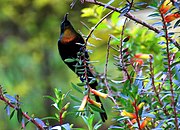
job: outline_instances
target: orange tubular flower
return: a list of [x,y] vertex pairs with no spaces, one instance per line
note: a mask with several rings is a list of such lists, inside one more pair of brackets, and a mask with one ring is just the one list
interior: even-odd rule
[[108,96],[109,95],[98,91],[94,89],[89,90],[94,94],[103,98],[107,98]]
[[148,59],[150,58],[149,54],[145,54],[139,53],[140,54],[135,54],[134,57],[135,58]]
[[137,107],[137,111],[138,111],[143,107],[145,103],[143,102],[141,102]]
[[126,124],[129,126],[131,126],[137,122],[137,119],[132,119],[131,121]]
[[172,7],[172,2],[169,0],[165,0],[163,4],[161,5],[160,10],[161,13],[164,14]]
[[165,22],[167,22],[167,23],[172,21],[180,17],[180,14],[178,13],[174,13],[176,14],[170,14],[165,17]]
[[150,59],[150,55],[149,54],[145,54],[139,53],[140,54],[135,54],[133,58],[131,59],[131,63],[134,63],[132,64],[137,63],[137,65],[141,65],[140,66],[144,64],[143,58],[144,59]]
[[144,129],[147,124],[149,124],[147,123],[153,119],[149,117],[146,117],[140,126],[141,129]]
[[95,101],[89,98],[88,100],[89,102],[90,103],[100,108],[101,108],[101,103]]
[[144,62],[142,59],[137,59],[132,62],[134,62],[141,66],[142,64],[143,66]]
[[132,118],[132,119],[136,118],[136,114],[134,113],[130,113],[124,110],[121,112],[122,117],[123,116],[126,116]]
[[81,105],[78,110],[81,111],[83,111],[85,107],[88,100],[88,95],[85,95],[82,101]]

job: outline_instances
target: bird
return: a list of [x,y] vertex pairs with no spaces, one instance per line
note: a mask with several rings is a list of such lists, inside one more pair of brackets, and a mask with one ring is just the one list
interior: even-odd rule
[[[59,54],[61,58],[68,67],[75,73],[76,73],[82,82],[86,81],[91,82],[89,85],[92,89],[96,89],[96,87],[98,84],[97,80],[96,80],[94,75],[91,70],[90,67],[89,62],[88,64],[89,58],[88,52],[85,48],[85,42],[82,36],[77,32],[76,32],[74,28],[68,19],[68,13],[66,13],[63,20],[60,25],[60,36],[58,40],[58,46]],[[107,115],[104,108],[99,96],[95,95],[95,98],[97,102],[101,103],[101,109],[103,110],[100,114],[102,120],[104,123],[106,119],[107,121]],[[86,74],[88,78],[85,78],[84,70],[86,69]],[[70,59],[70,61],[67,60]],[[90,81],[94,80],[93,81],[93,82]],[[85,61],[87,62],[84,62]]]

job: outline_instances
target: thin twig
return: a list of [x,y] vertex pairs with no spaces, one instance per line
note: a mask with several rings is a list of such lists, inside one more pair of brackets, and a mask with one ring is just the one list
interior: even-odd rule
[[[167,74],[163,74],[166,75],[161,79],[161,81],[162,79],[161,84],[158,85],[158,91],[160,92],[165,83],[166,79],[167,81],[168,75]],[[175,56],[175,54],[173,54],[171,58],[171,65],[173,63]]]
[[150,56],[150,75],[152,83],[152,87],[155,93],[158,100],[158,101],[163,109],[164,113],[168,116],[169,114],[166,108],[167,107],[163,107],[163,103],[160,98],[159,93],[157,91],[155,84],[154,74],[154,70],[152,60],[153,62],[153,56],[152,55],[148,55]]
[[108,91],[108,92],[112,92],[109,86],[107,78],[107,73],[108,63],[109,59],[110,47],[111,36],[110,35],[108,42],[107,47],[106,60],[104,70],[104,79],[105,85]]
[[102,18],[101,19],[92,29],[89,33],[85,41],[85,44],[87,44],[88,39],[89,39],[93,32],[98,26],[101,22],[114,12],[114,10],[111,11]]
[[119,48],[120,52],[120,59],[122,63],[119,64],[122,64],[123,69],[122,67],[123,71],[126,73],[128,80],[129,78],[130,83],[132,83],[131,78],[131,77],[128,72],[126,66],[124,62],[123,55],[123,38],[126,25],[127,19],[128,18],[126,18],[123,25],[121,33],[120,46],[120,50]]
[[141,130],[141,127],[138,113],[137,106],[136,105],[137,103],[136,98],[133,105],[134,106],[136,117],[137,122],[139,130]]
[[[86,47],[88,40],[92,34],[93,32],[98,26],[101,22],[114,12],[113,10],[111,11],[102,18],[101,19],[92,29],[89,33],[85,41],[84,50],[84,54],[86,50]],[[83,64],[84,62],[85,73],[86,74],[84,74],[86,79],[88,88],[89,88],[90,88],[88,81],[87,71],[86,67],[87,69],[86,65],[87,66],[86,60],[84,56]],[[89,89],[88,94],[89,96],[90,92],[90,89]]]
[[108,97],[110,98],[117,108],[119,107],[115,99],[114,99],[112,95],[112,91],[108,83],[107,76],[108,65],[109,57],[110,49],[111,45],[110,47],[110,42],[112,38],[111,35],[110,35],[107,46],[106,60],[104,70],[104,82],[106,87],[108,91],[108,95],[110,95]]

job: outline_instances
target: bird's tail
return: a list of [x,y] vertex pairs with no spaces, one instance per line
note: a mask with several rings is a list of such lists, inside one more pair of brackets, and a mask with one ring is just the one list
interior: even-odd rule
[[[102,103],[99,96],[95,95],[95,98],[97,102],[101,103],[101,108],[103,111],[104,112],[99,112],[101,117],[101,118],[104,123],[106,119],[107,121],[107,115]],[[94,89],[96,89],[96,87],[98,84],[96,80],[94,83],[90,84],[90,87]]]
[[[103,111],[104,112],[100,112],[99,111],[101,118],[104,123],[106,119],[107,121],[107,115],[102,103],[99,96],[95,95],[95,98],[97,102],[101,103],[101,108]],[[94,81],[94,82],[90,84],[90,86],[92,89],[96,89],[96,88],[98,85],[97,81]],[[89,77],[94,77],[94,76],[91,72],[89,68],[88,70],[88,74],[87,72],[88,76]],[[88,79],[90,83],[91,80],[92,79]]]
[[106,119],[107,121],[107,115],[104,108],[102,103],[99,97],[100,96],[96,96],[95,94],[95,98],[97,102],[101,103],[101,108],[103,111],[104,112],[100,112],[100,115],[103,122],[105,122]]

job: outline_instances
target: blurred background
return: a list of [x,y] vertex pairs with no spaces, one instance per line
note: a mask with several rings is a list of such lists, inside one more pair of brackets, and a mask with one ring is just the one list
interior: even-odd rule
[[[30,116],[41,118],[49,116],[53,116],[55,112],[53,107],[51,107],[51,103],[49,99],[42,97],[48,95],[53,96],[53,92],[54,88],[60,88],[64,94],[70,90],[72,94],[76,94],[76,91],[73,90],[71,86],[71,82],[75,83],[80,82],[76,75],[70,70],[66,66],[62,61],[59,55],[57,47],[57,43],[59,36],[60,31],[59,27],[65,13],[69,12],[69,18],[77,30],[80,30],[88,35],[88,30],[79,22],[84,20],[80,17],[81,9],[85,7],[78,2],[73,9],[70,9],[71,0],[5,0],[1,0],[0,3],[0,83],[3,87],[8,93],[8,94],[13,96],[17,94],[19,95],[22,103],[21,107],[23,111],[28,112]],[[21,125],[18,122],[16,116],[15,116],[10,120],[5,111],[5,104],[0,101],[0,130],[17,130],[21,129]],[[77,122],[75,126],[78,126],[78,122],[73,120],[77,118],[75,118],[75,113],[71,116],[70,114],[67,118],[65,122],[73,123]],[[27,129],[33,129],[35,128],[33,124],[29,123],[27,126]],[[53,125],[57,124],[57,122],[50,121],[50,124]],[[80,99],[83,95],[79,95]],[[72,103],[69,107],[73,107]]]
[[[82,6],[75,6],[72,11],[69,6],[72,1],[56,0],[6,0],[4,1],[0,1],[0,79],[0,83],[3,87],[9,94],[13,96],[16,94],[20,95],[22,104],[22,110],[28,112],[30,116],[33,115],[40,118],[52,115],[54,110],[49,99],[42,97],[45,95],[53,95],[53,90],[55,87],[61,89],[64,93],[71,89],[72,89],[70,83],[79,79],[72,73],[62,62],[59,55],[57,47],[57,43],[59,36],[59,26],[64,15],[68,11],[71,15],[71,20],[75,26],[80,23],[80,11]],[[16,115],[10,120],[6,114],[4,109],[5,105],[4,103],[0,101],[0,124],[1,130],[19,130],[22,126],[17,122]],[[27,126],[29,130],[35,127],[31,123]]]
[[[79,30],[86,35],[90,32],[83,25],[81,21],[90,26],[91,28],[92,24],[81,17],[81,9],[89,6],[88,4],[84,5],[77,2],[73,9],[70,9],[71,0],[1,0],[0,3],[0,83],[9,94],[13,96],[16,94],[20,95],[22,104],[21,106],[23,111],[28,112],[30,116],[41,118],[54,115],[54,110],[49,99],[42,97],[48,95],[53,96],[53,88],[60,88],[64,94],[71,89],[71,93],[82,98],[83,95],[78,95],[75,90],[71,87],[71,82],[76,83],[80,82],[76,75],[70,70],[66,66],[62,61],[59,55],[57,47],[57,43],[59,36],[59,26],[65,13],[69,12],[69,18],[76,30]],[[111,32],[104,30],[96,34],[103,40],[96,42],[91,40],[97,47],[92,49],[94,52],[90,57],[94,60],[99,60],[99,62],[94,65],[98,73],[103,73],[105,60],[107,42],[108,36]],[[157,38],[153,39],[154,34],[147,35],[147,39],[142,40],[141,37],[145,38],[148,30],[142,30],[141,26],[141,30],[134,28],[130,29],[128,33],[135,33],[131,37],[137,37],[135,46],[137,51],[146,47],[146,43],[149,44],[148,49],[152,51],[152,53],[158,53],[158,47],[153,49],[154,45],[152,39],[157,42]],[[0,100],[0,130],[18,130],[22,127],[18,122],[15,116],[10,120],[4,110],[5,104]],[[73,123],[77,127],[82,127],[81,117],[76,118],[74,113],[66,118],[65,122]],[[111,72],[113,78],[122,75],[118,73],[116,76],[117,71],[114,67],[113,62],[110,62],[109,67],[109,72]],[[112,101],[107,100],[104,107],[107,108],[108,113],[111,113],[109,105]],[[26,129],[34,129],[34,124],[29,123]],[[51,126],[57,124],[57,122],[50,121]],[[141,48],[137,48],[137,44],[141,44]],[[109,125],[110,119],[106,124],[107,128]],[[70,107],[71,109],[73,106],[73,101]],[[119,31],[115,33],[119,36]]]

